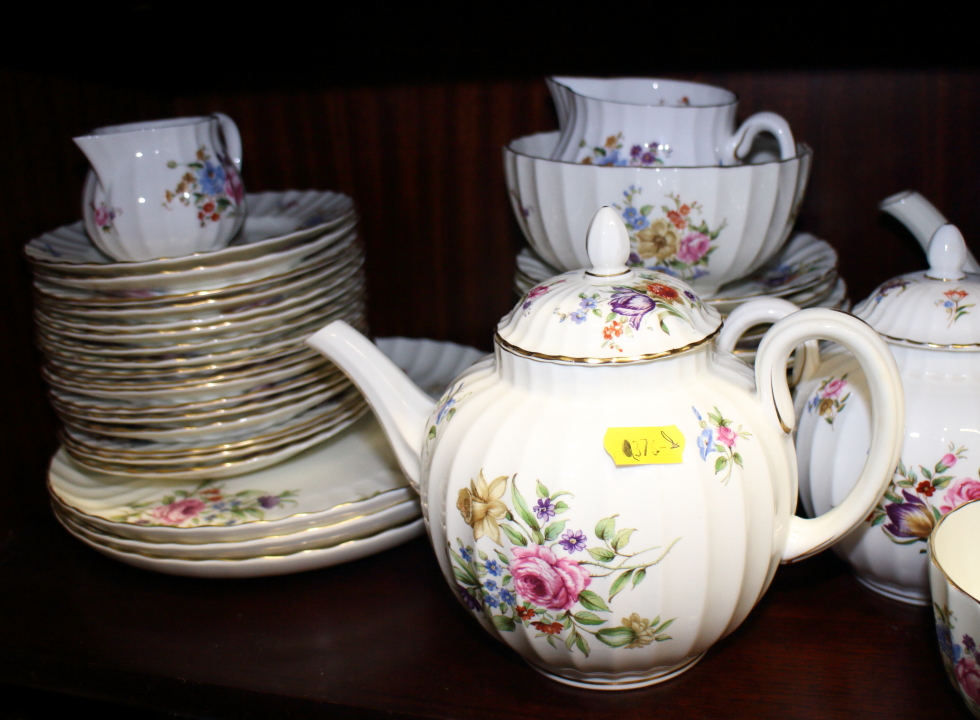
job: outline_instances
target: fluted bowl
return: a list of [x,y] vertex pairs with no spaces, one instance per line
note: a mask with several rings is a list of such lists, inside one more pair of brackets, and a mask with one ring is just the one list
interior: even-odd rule
[[546,262],[563,271],[590,266],[586,250],[586,232],[596,209],[607,205],[617,210],[628,227],[632,250],[630,265],[659,270],[689,282],[702,297],[711,297],[721,285],[747,276],[771,259],[787,240],[802,201],[810,171],[812,152],[807,145],[798,142],[796,156],[786,160],[773,159],[778,155],[760,151],[747,165],[687,167],[629,167],[571,163],[549,159],[560,136],[556,131],[521,137],[503,149],[507,187],[517,220],[530,245]]

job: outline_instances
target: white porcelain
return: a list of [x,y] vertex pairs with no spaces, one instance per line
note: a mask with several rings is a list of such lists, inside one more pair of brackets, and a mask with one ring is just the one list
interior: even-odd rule
[[96,543],[84,536],[76,536],[80,540],[102,554],[115,560],[138,568],[167,574],[191,577],[219,579],[251,578],[282,575],[329,567],[367,557],[400,545],[425,533],[422,518],[367,537],[348,541],[330,547],[300,551],[288,554],[239,559],[195,560],[150,557],[121,551]]
[[[928,251],[930,241],[937,228],[949,222],[940,211],[918,192],[908,190],[894,194],[879,203],[879,209],[890,214],[901,222],[908,228],[924,250]],[[980,273],[980,265],[971,252],[967,249],[963,269],[970,273]]]
[[162,544],[119,538],[93,530],[54,509],[59,521],[75,536],[114,550],[155,558],[193,560],[247,559],[268,556],[279,556],[335,546],[341,543],[377,534],[395,526],[411,522],[422,516],[417,497],[374,513],[360,516],[330,525],[311,528],[284,535],[272,535],[241,542],[221,542],[197,544]]
[[243,225],[246,208],[244,188],[241,179],[241,141],[235,121],[222,113],[208,116],[170,119],[99,128],[91,134],[73,139],[92,165],[83,193],[83,215],[90,240],[107,256],[122,261],[141,261],[213,251],[225,246]]
[[736,129],[737,95],[725,89],[699,83],[653,78],[619,78],[551,77],[548,85],[559,111],[561,138],[550,157],[555,160],[602,165],[645,167],[656,166],[709,166],[738,164],[749,152],[757,134],[770,132],[779,142],[782,159],[787,160],[796,155],[796,147],[788,123],[774,112],[761,112],[750,116]]
[[[711,307],[696,308],[697,296],[677,280],[626,268],[628,249],[615,212],[605,207],[598,213],[588,240],[593,269],[553,279],[579,288],[586,317],[580,324],[555,313],[546,293],[525,297],[498,326],[494,355],[462,373],[436,404],[360,335],[339,322],[326,327],[307,341],[343,369],[367,396],[408,478],[420,488],[428,532],[447,583],[486,629],[518,652],[533,666],[558,681],[590,688],[626,689],[655,683],[691,667],[712,644],[739,626],[766,589],[778,565],[820,551],[857,525],[872,508],[898,456],[903,406],[896,368],[882,340],[862,322],[831,310],[809,309],[778,322],[762,342],[754,374],[731,354],[714,352],[708,326],[721,320]],[[813,521],[793,516],[797,492],[792,429],[795,419],[786,377],[787,358],[800,341],[822,336],[843,342],[871,367],[878,429],[861,484],[836,509]],[[589,360],[547,354],[583,348],[583,335],[593,339]],[[610,314],[591,315],[592,294],[597,294]],[[658,348],[662,357],[633,356],[634,349]],[[629,324],[634,338],[614,333],[615,323]],[[621,355],[606,342],[606,334],[625,349]],[[639,464],[639,460],[669,460],[662,464]]]
[[215,265],[205,265],[169,272],[152,272],[147,274],[92,277],[47,274],[35,268],[35,287],[49,295],[84,298],[95,293],[123,297],[134,297],[144,301],[157,296],[168,296],[218,288],[226,291],[229,286],[269,279],[301,267],[311,267],[315,263],[326,263],[340,256],[346,258],[357,238],[355,220],[351,219],[337,228],[304,243],[279,252],[264,254],[247,259]]
[[[871,325],[887,342],[899,368],[906,398],[907,418],[901,455],[885,493],[863,523],[834,547],[836,552],[851,564],[859,580],[877,592],[909,603],[926,604],[929,598],[926,541],[939,518],[966,500],[980,497],[980,479],[976,474],[977,435],[980,431],[980,315],[972,301],[980,295],[980,276],[962,273],[966,248],[956,228],[946,225],[936,232],[929,254],[930,269],[891,279],[855,307],[854,314]],[[801,497],[808,511],[820,513],[837,503],[850,489],[867,454],[871,422],[866,375],[839,347],[824,354],[797,389],[796,408],[801,418],[797,439]]]
[[355,213],[351,197],[339,193],[311,190],[287,190],[245,194],[248,212],[241,230],[227,247],[210,253],[137,262],[120,262],[102,253],[90,240],[83,221],[64,226],[31,240],[24,248],[26,257],[35,265],[50,272],[83,276],[111,276],[182,270],[194,267],[235,262],[273,252],[278,252],[323,234],[345,221]]
[[938,521],[929,540],[930,559],[929,570],[930,589],[940,653],[947,675],[973,715],[980,719],[980,656],[977,649],[976,638],[980,637],[980,502],[969,502],[958,507]]
[[630,266],[662,270],[691,284],[699,294],[709,299],[722,285],[748,276],[774,257],[789,236],[803,197],[810,169],[811,151],[802,144],[793,156],[782,161],[726,167],[609,167],[561,162],[548,159],[559,135],[553,132],[518,138],[503,150],[507,186],[517,221],[532,248],[544,262],[563,272],[578,269],[588,263],[584,239],[590,220],[600,206],[615,207],[629,230],[632,251]]

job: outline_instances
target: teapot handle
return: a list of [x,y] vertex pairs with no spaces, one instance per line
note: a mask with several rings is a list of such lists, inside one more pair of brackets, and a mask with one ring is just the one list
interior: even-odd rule
[[[747,330],[760,325],[771,325],[793,313],[798,312],[801,308],[791,302],[778,298],[761,298],[741,304],[725,318],[723,328],[716,341],[716,348],[721,351],[733,353],[737,342]],[[804,345],[803,353],[795,352],[790,387],[795,388],[799,383],[814,377],[820,364],[819,353],[819,344],[817,340],[809,340]]]
[[[828,547],[855,528],[869,513],[881,496],[896,467],[903,442],[905,409],[904,395],[897,365],[887,346],[877,333],[863,321],[841,311],[814,308],[796,312],[777,322],[763,339],[756,360],[756,389],[771,423],[789,436],[795,425],[795,412],[786,377],[786,367],[790,353],[802,342],[818,338],[833,340],[849,349],[861,366],[868,381],[872,403],[872,433],[870,449],[859,479],[845,499],[829,511],[813,519],[792,516],[781,561],[791,562],[803,559]],[[795,475],[795,456],[791,468]]]
[[242,144],[239,129],[233,119],[224,113],[214,112],[211,116],[217,119],[225,142],[225,148],[236,169],[241,173],[242,157]]

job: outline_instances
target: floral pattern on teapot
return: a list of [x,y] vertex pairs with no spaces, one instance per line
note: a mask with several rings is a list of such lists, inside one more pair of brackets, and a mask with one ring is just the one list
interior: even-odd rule
[[[639,281],[632,286],[614,286],[610,288],[601,288],[591,294],[579,293],[579,305],[573,310],[555,309],[554,313],[561,322],[569,321],[576,325],[584,323],[592,317],[600,318],[603,322],[601,347],[622,351],[616,340],[624,335],[632,337],[648,314],[656,311],[660,329],[669,336],[670,331],[665,321],[667,317],[676,317],[694,327],[690,315],[685,311],[687,307],[703,307],[700,299],[690,290],[679,290],[663,282],[663,278],[645,274],[638,274]],[[538,287],[527,293],[529,303]]]
[[440,427],[451,420],[457,411],[459,403],[471,394],[463,391],[465,381],[461,381],[452,386],[444,393],[435,410],[431,419],[431,424],[427,433],[423,450],[428,455],[430,444],[436,440]]
[[946,671],[953,683],[958,686],[965,701],[973,714],[980,717],[980,653],[973,638],[968,634],[963,634],[959,643],[953,643],[953,616],[948,607],[933,603],[936,622],[936,630],[941,654]]
[[955,322],[965,315],[969,314],[968,308],[974,307],[975,303],[963,304],[960,303],[970,294],[961,288],[956,288],[943,293],[943,297],[935,302],[936,306],[942,307],[945,311],[947,315],[948,321],[947,327],[952,327]]
[[[980,498],[980,481],[970,478],[955,479],[949,472],[959,461],[966,458],[967,449],[963,446],[957,448],[950,442],[949,450],[931,469],[919,464],[919,474],[901,460],[884,495],[867,519],[872,527],[880,525],[888,538],[898,544],[926,543],[933,528],[940,518],[966,502]],[[933,500],[939,491],[945,491],[940,502],[938,496]],[[918,552],[926,553],[924,548]]]
[[[610,625],[613,598],[624,590],[636,587],[645,579],[648,569],[662,562],[681,538],[676,538],[654,559],[635,560],[643,554],[661,549],[659,545],[634,552],[625,552],[637,528],[616,528],[616,515],[598,520],[592,542],[582,529],[568,528],[569,519],[555,519],[572,509],[563,498],[573,499],[572,493],[561,490],[552,492],[538,480],[534,489],[538,500],[530,506],[517,486],[517,476],[501,476],[488,483],[481,470],[479,477],[458,492],[457,508],[466,524],[472,528],[476,548],[457,537],[457,548],[447,542],[459,594],[466,607],[487,617],[499,631],[515,631],[519,625],[537,630],[535,638],[543,638],[554,648],[560,643],[571,653],[576,648],[586,656],[591,652],[589,638],[613,648],[636,648],[672,639],[665,632],[675,619],[662,620],[659,615],[651,620],[634,611],[617,626]],[[492,556],[479,545],[482,538],[497,544]],[[599,584],[606,585],[606,599],[596,592]],[[503,499],[509,485],[511,506]]]
[[698,410],[692,407],[694,413],[702,430],[697,440],[697,445],[702,461],[707,461],[710,454],[716,454],[720,455],[715,460],[715,475],[725,470],[725,474],[721,480],[722,484],[728,485],[734,465],[743,468],[743,460],[739,452],[734,449],[738,440],[752,437],[751,433],[742,430],[741,424],[736,430],[732,429],[732,420],[724,418],[718,408],[714,406],[714,412],[708,413],[708,421],[704,420]]
[[94,220],[97,226],[104,232],[111,232],[114,228],[114,222],[117,216],[122,214],[122,209],[109,206],[104,202],[100,202],[98,206],[93,203],[89,203],[94,213]]
[[847,386],[847,372],[839,378],[831,377],[823,380],[806,406],[807,412],[812,414],[815,410],[832,427],[837,415],[845,409],[846,403],[850,396],[850,392],[841,395]]
[[223,214],[234,213],[237,206],[241,204],[244,198],[244,187],[240,178],[227,161],[212,162],[206,146],[202,146],[197,150],[195,161],[190,163],[179,163],[174,160],[168,161],[167,167],[173,170],[183,166],[188,169],[183,175],[173,190],[166,190],[164,206],[170,208],[175,200],[187,207],[194,206],[198,211],[198,217],[201,227],[205,227],[209,222],[218,222]]
[[657,270],[689,281],[709,274],[708,268],[711,254],[717,249],[713,245],[726,225],[725,220],[713,231],[703,219],[695,221],[695,215],[701,216],[704,207],[698,202],[683,202],[679,196],[671,193],[665,196],[672,202],[673,207],[666,204],[660,206],[663,217],[652,218],[656,209],[653,204],[640,205],[638,198],[643,189],[632,185],[622,193],[625,199],[624,205],[614,204],[626,226],[630,237],[632,251],[628,262],[630,266]]

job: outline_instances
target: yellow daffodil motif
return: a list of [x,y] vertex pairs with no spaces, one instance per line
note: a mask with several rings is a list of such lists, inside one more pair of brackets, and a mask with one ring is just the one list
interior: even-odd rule
[[485,534],[500,545],[500,528],[497,521],[507,515],[507,507],[500,499],[506,490],[507,476],[498,477],[488,485],[481,470],[478,480],[471,480],[470,487],[460,489],[457,502],[457,507],[466,523],[472,527],[474,540],[478,540]]

